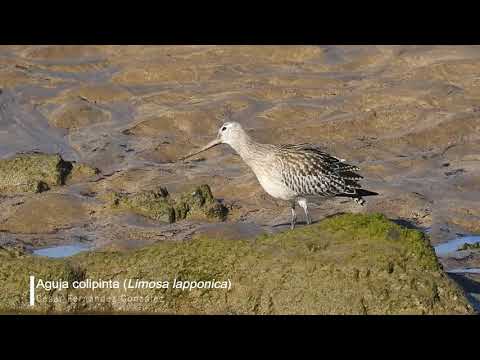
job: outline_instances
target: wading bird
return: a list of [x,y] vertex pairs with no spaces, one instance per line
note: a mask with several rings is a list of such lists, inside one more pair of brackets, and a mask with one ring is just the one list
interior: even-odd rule
[[295,227],[297,218],[295,208],[296,201],[302,207],[305,213],[307,224],[311,224],[311,218],[308,211],[307,199],[317,197],[329,197],[338,196],[351,198],[359,204],[364,205],[364,196],[378,195],[377,193],[362,189],[358,182],[363,177],[354,172],[359,170],[356,166],[348,164],[343,160],[330,155],[323,151],[318,146],[310,144],[284,145],[263,144],[255,141],[247,134],[238,122],[225,122],[220,128],[216,138],[198,151],[189,154],[179,160],[184,160],[220,144],[228,144],[236,151],[255,174],[260,184],[267,193],[274,198],[289,201],[291,205],[291,229]]

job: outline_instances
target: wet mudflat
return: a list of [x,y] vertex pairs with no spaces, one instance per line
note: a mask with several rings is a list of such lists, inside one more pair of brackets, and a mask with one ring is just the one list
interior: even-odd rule
[[[480,48],[475,46],[153,46],[1,46],[0,54],[0,159],[8,159],[22,152],[59,153],[64,160],[80,166],[59,185],[50,184],[47,192],[2,193],[0,199],[0,245],[23,244],[34,249],[56,246],[70,246],[72,239],[85,238],[95,247],[119,250],[138,248],[163,240],[183,241],[204,235],[235,240],[286,230],[290,212],[287,205],[266,195],[249,169],[227,146],[218,147],[187,162],[175,162],[179,157],[203,145],[213,137],[221,123],[224,105],[232,107],[234,120],[240,121],[257,140],[272,143],[293,143],[310,142],[322,145],[330,152],[360,166],[366,188],[382,193],[363,208],[341,199],[318,202],[312,212],[315,221],[340,212],[379,212],[418,229],[428,229],[433,246],[457,238],[459,234],[480,234],[480,107]],[[191,216],[172,223],[146,216],[141,204],[134,208],[112,206],[112,194],[136,194],[165,187],[172,197],[201,184],[208,184],[214,197],[229,211],[226,219]],[[480,266],[474,249],[471,255],[461,258],[439,257],[446,270]],[[99,171],[83,171],[82,166]]]

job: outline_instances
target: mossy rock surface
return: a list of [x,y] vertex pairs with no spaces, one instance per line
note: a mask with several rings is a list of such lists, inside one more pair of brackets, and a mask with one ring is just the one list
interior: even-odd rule
[[196,187],[192,187],[191,189],[184,192],[174,199],[174,206],[176,219],[197,218],[201,219],[205,218],[213,220],[225,220],[228,214],[228,209],[224,206],[213,197],[210,187],[205,184]]
[[131,194],[113,193],[111,196],[111,203],[114,208],[131,210],[136,213],[152,219],[171,223],[175,221],[175,213],[167,192],[164,188],[160,188],[157,190],[145,191],[137,193]]
[[41,192],[47,190],[51,187],[63,184],[67,175],[71,169],[71,164],[63,160],[60,155],[56,154],[28,153],[30,154],[19,154],[12,158],[0,160],[0,193]]
[[472,243],[474,244],[466,243],[464,244],[457,249],[457,251],[470,250],[475,250],[480,249],[480,242],[476,243]]
[[70,172],[66,178],[65,181],[67,185],[87,180],[96,176],[100,173],[99,169],[88,165],[83,163],[72,163],[72,167]]
[[[235,314],[469,314],[473,312],[462,291],[442,270],[428,241],[421,232],[405,228],[393,223],[381,215],[359,215],[345,214],[326,219],[317,224],[274,235],[264,235],[252,240],[223,240],[204,238],[183,242],[163,242],[138,250],[127,252],[91,252],[79,254],[66,260],[57,260],[27,256],[5,256],[0,263],[0,307],[3,311],[76,312],[129,312]],[[122,284],[125,279],[138,279],[146,281],[168,281],[171,286],[166,289],[135,289],[57,290],[48,292],[38,289],[39,300],[34,308],[28,307],[28,275],[47,280],[70,279],[117,280]],[[205,289],[183,290],[171,288],[174,278],[178,281],[231,281],[231,289]],[[75,304],[71,300],[71,296],[77,296]]]
[[119,209],[126,209],[152,219],[171,223],[188,218],[192,219],[225,220],[228,212],[227,208],[214,198],[212,194],[209,185],[205,185],[196,186],[182,193],[171,196],[165,188],[160,187],[156,190],[149,190],[131,194],[113,193],[110,200],[113,207]]
[[0,160],[0,193],[6,194],[27,193],[39,193],[48,190],[53,187],[63,185],[67,182],[76,182],[98,174],[98,169],[93,168],[85,164],[71,162],[63,160],[59,154],[31,153],[19,154],[11,158]]

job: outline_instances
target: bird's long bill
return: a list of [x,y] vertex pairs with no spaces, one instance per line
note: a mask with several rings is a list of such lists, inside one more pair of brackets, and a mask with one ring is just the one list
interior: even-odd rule
[[180,160],[184,160],[198,154],[207,150],[221,143],[221,140],[219,139],[215,139],[199,150],[200,151],[193,152],[181,158]]

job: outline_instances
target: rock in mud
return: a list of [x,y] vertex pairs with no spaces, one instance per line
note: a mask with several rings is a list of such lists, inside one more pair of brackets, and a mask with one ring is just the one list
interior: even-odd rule
[[171,223],[188,218],[190,219],[225,220],[228,212],[227,208],[214,198],[208,185],[201,185],[183,193],[172,197],[165,188],[160,187],[158,190],[150,190],[132,194],[116,193],[111,194],[111,203],[113,208],[130,210],[136,213],[155,220]]
[[57,154],[53,155],[38,153],[33,153],[29,154],[20,154],[12,158],[0,160],[0,192],[5,194],[29,192],[37,193],[47,190],[52,187],[64,184],[65,178],[71,169],[71,164],[65,161]]
[[27,255],[27,253],[22,245],[18,245],[14,246],[0,246],[0,258],[17,258],[22,257]]
[[469,250],[473,250],[480,249],[480,243],[476,243],[472,244],[468,243],[465,243],[456,250],[458,251]]
[[[19,312],[31,310],[42,312],[128,312],[198,314],[467,314],[474,313],[463,292],[443,271],[427,238],[419,231],[402,227],[390,221],[382,215],[345,214],[326,219],[316,224],[274,235],[262,235],[253,240],[229,240],[202,238],[184,242],[161,242],[141,249],[124,252],[92,252],[79,254],[66,260],[60,260],[27,256],[22,258],[8,257],[0,262],[0,307],[2,311]],[[44,280],[109,279],[123,284],[124,279],[167,282],[167,287],[147,288],[124,288],[70,289],[48,291],[37,288],[38,301],[33,309],[28,306],[28,279],[30,274]],[[209,281],[231,282],[231,289],[209,288],[183,290],[173,287],[173,281],[205,283]],[[95,295],[98,301],[87,301]],[[66,301],[75,297],[77,301]]]
[[72,163],[72,168],[65,180],[67,184],[70,184],[84,181],[94,177],[100,173],[99,169],[82,163]]
[[53,187],[77,182],[85,180],[98,174],[99,170],[82,163],[76,163],[63,160],[61,156],[57,154],[33,153],[27,153],[23,154],[19,154],[12,158],[0,160],[0,193],[5,194],[30,193],[38,193],[49,190]]
[[184,219],[188,218],[197,219],[202,219],[206,218],[212,220],[219,220],[223,221],[226,219],[228,212],[227,208],[215,199],[212,194],[210,187],[205,184],[198,187],[195,187],[183,193],[175,199],[175,214],[177,219]]
[[165,188],[159,188],[159,190],[155,190],[145,191],[133,194],[115,193],[111,194],[111,203],[113,208],[126,210],[130,210],[136,213],[155,220],[171,223],[175,221],[175,213],[167,192]]

